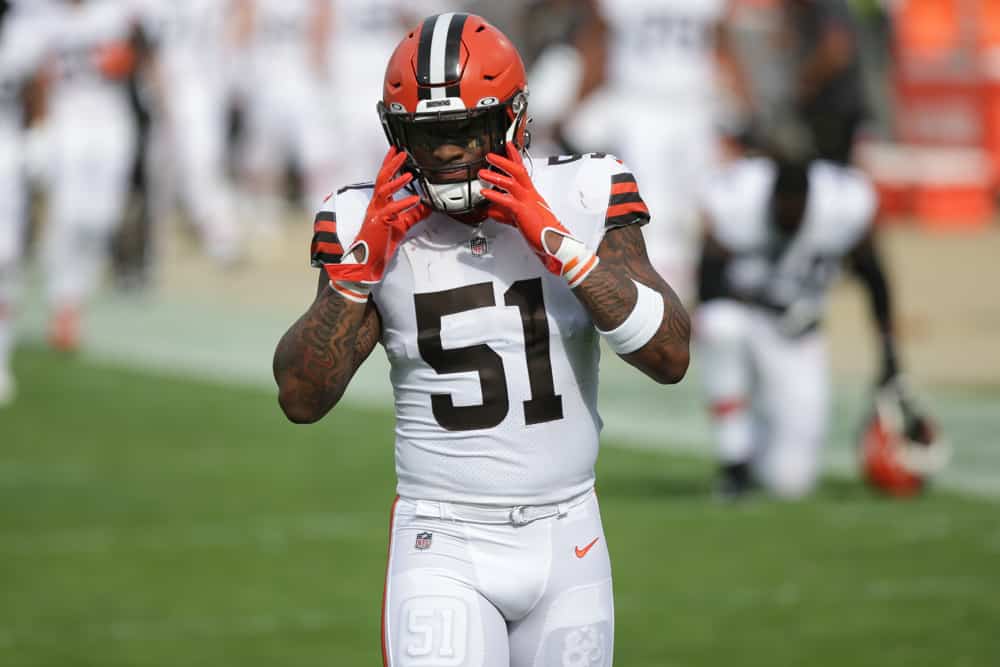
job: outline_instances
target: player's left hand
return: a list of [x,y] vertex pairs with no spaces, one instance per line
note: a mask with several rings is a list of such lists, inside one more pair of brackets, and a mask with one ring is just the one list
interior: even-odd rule
[[892,401],[899,409],[902,419],[901,427],[907,438],[916,443],[927,445],[932,444],[936,438],[936,428],[931,418],[924,412],[905,378],[901,374],[897,373],[890,378],[879,383],[879,390],[887,399]]
[[536,190],[526,169],[519,151],[511,142],[506,143],[506,157],[492,153],[485,156],[489,164],[505,172],[501,173],[484,169],[478,172],[479,179],[499,189],[483,189],[482,194],[490,203],[488,215],[499,222],[517,227],[529,245],[551,273],[564,276],[572,287],[578,285],[597,264],[597,257],[590,251],[561,224],[544,199]]

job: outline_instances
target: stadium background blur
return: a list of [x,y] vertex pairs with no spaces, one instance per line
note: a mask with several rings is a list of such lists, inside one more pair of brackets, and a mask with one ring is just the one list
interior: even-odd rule
[[[374,354],[348,391],[347,402],[316,427],[287,425],[277,408],[269,364],[276,339],[309,302],[316,282],[307,255],[314,193],[369,177],[385,145],[375,112],[384,62],[401,31],[424,15],[457,8],[482,14],[507,32],[526,56],[537,123],[537,155],[554,140],[573,96],[567,82],[579,76],[579,54],[574,49],[582,2],[334,1],[326,89],[321,91],[329,152],[318,187],[291,147],[271,164],[279,188],[263,192],[247,164],[248,107],[246,51],[230,51],[226,176],[240,248],[232,254],[208,252],[188,204],[176,206],[171,134],[149,132],[144,165],[118,233],[107,279],[86,310],[74,354],[50,350],[51,322],[36,251],[46,226],[45,123],[30,129],[31,223],[17,312],[18,344],[12,360],[19,394],[0,414],[0,665],[377,664],[379,606],[388,508],[393,496],[391,394],[384,357]],[[869,405],[876,351],[862,297],[850,283],[838,287],[828,320],[837,392],[825,484],[815,497],[794,505],[762,500],[731,508],[711,498],[712,445],[698,387],[697,369],[677,388],[649,387],[606,353],[600,400],[606,424],[598,480],[616,579],[617,665],[1000,665],[1000,521],[1000,395],[998,230],[995,207],[1000,175],[1000,3],[993,0],[855,0],[856,38],[871,114],[860,130],[854,160],[872,176],[881,197],[879,230],[894,286],[906,369],[956,449],[952,463],[924,496],[904,503],[878,497],[858,480],[854,449],[859,425]],[[729,29],[752,90],[754,113],[733,121],[793,150],[803,134],[782,87],[790,57],[774,0],[733,0]],[[147,96],[144,112],[157,128],[157,95],[171,96],[168,88]]]

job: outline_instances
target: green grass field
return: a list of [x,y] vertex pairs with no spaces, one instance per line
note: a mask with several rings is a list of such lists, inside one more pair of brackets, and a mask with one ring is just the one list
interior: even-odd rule
[[[285,422],[271,392],[184,380],[60,357],[29,347],[14,357],[22,395],[15,407],[0,413],[0,666],[380,665],[379,618],[389,507],[393,497],[391,413],[341,407],[319,425],[298,428]],[[616,579],[616,665],[627,667],[703,665],[937,667],[1000,666],[1000,504],[936,491],[913,502],[885,502],[850,480],[828,481],[816,498],[797,505],[758,500],[734,508],[711,501],[709,461],[684,455],[605,446],[598,468],[599,490]]]

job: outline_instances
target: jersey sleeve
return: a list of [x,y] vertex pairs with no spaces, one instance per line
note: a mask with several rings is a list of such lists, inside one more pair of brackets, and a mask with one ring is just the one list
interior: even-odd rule
[[602,159],[602,164],[607,170],[607,181],[608,195],[604,221],[604,227],[605,231],[634,224],[644,225],[650,221],[650,216],[648,208],[640,195],[638,183],[634,175],[623,162],[612,156],[608,156]]
[[331,195],[326,201],[323,208],[316,214],[313,225],[313,234],[310,249],[311,267],[320,268],[327,264],[340,264],[344,249],[337,232],[337,217],[335,209],[336,197]]
[[371,198],[373,186],[370,182],[343,187],[326,198],[314,219],[312,240],[310,248],[311,265],[315,268],[321,268],[325,265],[340,263],[345,248],[350,247],[360,230],[368,204]]
[[823,162],[815,164],[810,179],[823,184],[823,188],[816,187],[818,208],[824,217],[820,234],[822,247],[834,254],[846,253],[866,234],[872,223],[878,208],[877,194],[869,178],[859,170]]

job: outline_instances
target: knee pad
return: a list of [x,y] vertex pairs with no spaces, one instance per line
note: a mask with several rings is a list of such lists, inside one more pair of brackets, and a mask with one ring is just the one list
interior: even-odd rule
[[695,321],[697,339],[700,344],[708,346],[741,344],[748,333],[748,318],[744,306],[736,303],[724,301],[714,301],[702,306],[698,309]]
[[815,455],[810,455],[804,452],[796,452],[791,454],[771,451],[766,456],[760,471],[760,476],[767,489],[777,497],[790,500],[797,500],[809,494],[815,487],[818,475],[818,460]]
[[747,339],[749,332],[747,314],[740,305],[726,302],[715,302],[699,308],[696,321],[696,341],[700,367],[700,378],[714,413],[716,404],[732,405],[744,402],[749,397],[751,377],[750,361]]

